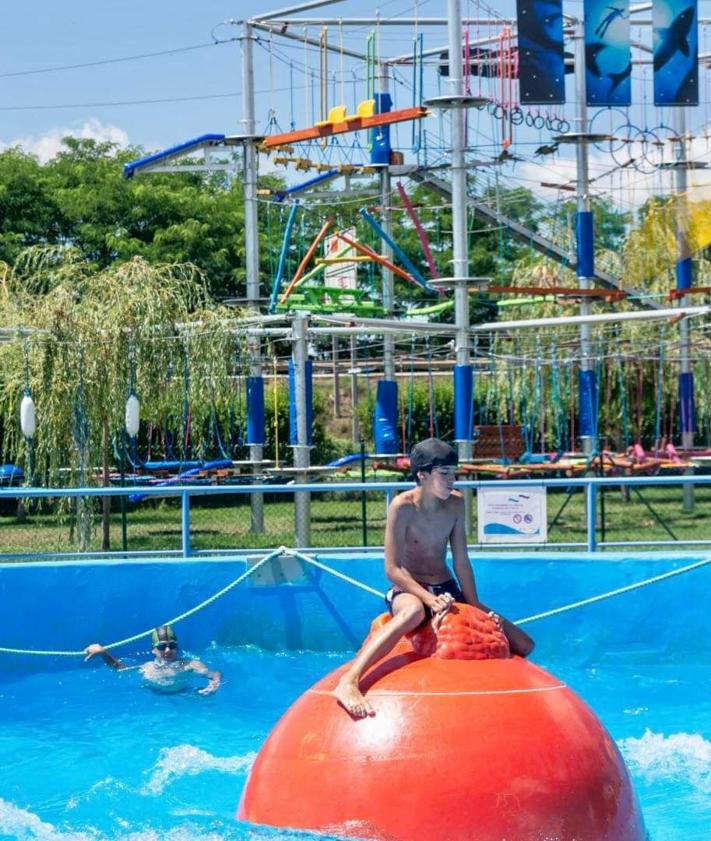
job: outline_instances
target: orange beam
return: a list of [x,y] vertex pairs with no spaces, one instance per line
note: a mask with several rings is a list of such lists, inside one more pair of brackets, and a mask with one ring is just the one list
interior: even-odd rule
[[333,217],[329,217],[325,222],[300,263],[297,270],[288,287],[281,297],[281,304],[286,301],[301,277],[305,269],[323,238],[326,234],[333,221]]
[[330,123],[326,125],[310,127],[276,135],[266,136],[262,144],[264,148],[271,148],[285,144],[291,144],[349,132],[377,127],[382,125],[424,118],[428,113],[426,108],[420,106],[396,110],[374,115],[370,117],[353,117],[344,122]]
[[388,268],[400,277],[411,282],[421,288],[411,275],[397,266],[386,258],[378,254],[368,247],[356,241],[341,233],[338,234],[339,239],[364,254],[368,255],[376,262]]

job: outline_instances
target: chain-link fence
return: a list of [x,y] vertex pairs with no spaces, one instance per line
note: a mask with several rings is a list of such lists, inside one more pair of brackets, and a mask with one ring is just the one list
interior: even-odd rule
[[[13,557],[114,552],[164,554],[259,549],[297,545],[305,533],[308,546],[322,548],[382,546],[388,501],[408,485],[390,483],[334,485],[308,485],[308,507],[295,505],[295,486],[259,486],[263,496],[263,529],[255,530],[251,511],[250,489],[210,488],[173,488],[171,496],[148,494],[139,500],[129,495],[117,496],[115,491],[56,491],[56,495],[18,496],[19,490],[0,490],[0,556]],[[535,481],[529,484],[501,482],[465,483],[473,488],[472,520],[469,530],[469,544],[477,544],[477,488],[546,488],[547,545],[590,547],[633,545],[691,545],[711,541],[711,478],[644,480],[627,478],[620,480]],[[305,511],[308,518],[308,530],[298,521]],[[693,487],[684,489],[682,481],[693,481]],[[502,536],[501,543],[511,546],[511,541]],[[37,493],[30,489],[22,489],[25,494]]]

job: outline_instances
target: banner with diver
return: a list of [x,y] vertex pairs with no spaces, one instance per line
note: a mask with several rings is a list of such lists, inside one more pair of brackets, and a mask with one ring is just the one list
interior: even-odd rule
[[631,57],[629,0],[584,0],[585,55],[587,104],[603,106],[631,106]]
[[698,15],[697,0],[654,0],[652,17],[653,33],[654,99],[655,106],[680,105],[699,105],[698,58]]
[[520,100],[522,105],[561,104],[565,103],[565,77],[563,33],[562,0],[517,0],[517,14]]
[[480,543],[544,543],[547,539],[547,518],[546,489],[542,486],[537,488],[526,488],[525,492],[498,490],[486,488],[477,490],[478,524],[478,539]]

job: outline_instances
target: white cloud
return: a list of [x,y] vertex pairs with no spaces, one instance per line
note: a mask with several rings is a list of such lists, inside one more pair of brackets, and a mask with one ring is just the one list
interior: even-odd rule
[[122,147],[127,146],[129,141],[128,134],[125,130],[113,125],[105,125],[95,118],[91,118],[86,120],[65,126],[53,128],[42,135],[19,137],[7,142],[0,141],[0,151],[9,147],[18,146],[28,153],[35,155],[43,163],[54,157],[63,148],[62,139],[69,136],[84,139],[93,139],[99,141],[111,141]]
[[[660,142],[655,143],[651,133],[645,142],[635,141],[622,143],[618,140],[613,146],[614,155],[593,145],[589,146],[589,160],[590,194],[610,202],[623,211],[636,210],[653,195],[672,194],[677,190],[675,171],[669,168],[678,158],[678,146],[667,137],[659,137]],[[508,170],[512,180],[519,181],[544,200],[575,199],[575,192],[564,191],[557,197],[554,188],[542,186],[542,182],[576,187],[576,160],[574,147],[561,147],[557,154],[539,159],[520,162]],[[711,154],[708,137],[696,136],[687,145],[686,153],[689,161],[708,164]],[[700,186],[708,187],[711,180],[711,165],[708,170],[701,169],[688,173],[689,192]]]

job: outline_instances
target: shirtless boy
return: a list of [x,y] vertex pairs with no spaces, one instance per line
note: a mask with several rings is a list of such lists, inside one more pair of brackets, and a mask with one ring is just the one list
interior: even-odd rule
[[[334,691],[336,698],[353,717],[360,718],[376,714],[360,689],[358,682],[367,669],[387,654],[402,636],[432,617],[435,631],[453,603],[457,601],[467,603],[485,611],[492,612],[479,599],[468,554],[464,521],[464,500],[460,493],[453,490],[457,460],[456,452],[446,443],[431,437],[416,445],[411,452],[410,465],[417,486],[396,496],[389,507],[386,524],[384,547],[386,574],[393,586],[385,597],[393,617],[360,650]],[[533,651],[534,642],[525,632],[503,617],[495,617],[506,635],[512,653],[526,657]],[[448,542],[451,548],[455,579],[445,563]]]

